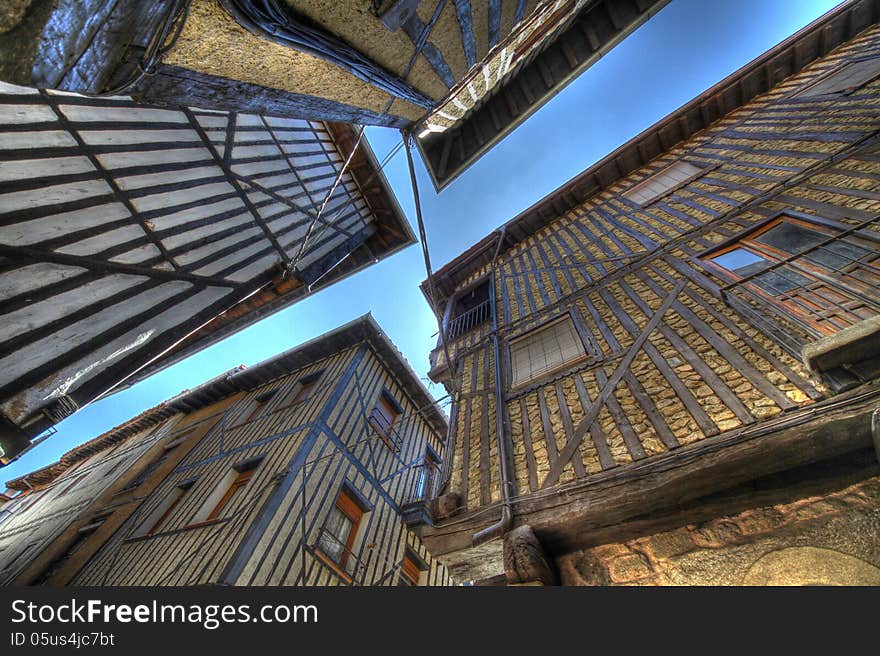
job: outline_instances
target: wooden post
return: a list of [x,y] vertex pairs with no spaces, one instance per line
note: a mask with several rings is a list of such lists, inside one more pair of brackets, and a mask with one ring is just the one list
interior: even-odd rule
[[529,524],[514,528],[505,534],[503,546],[503,558],[505,573],[508,583],[516,585],[534,583],[538,582],[544,585],[557,585],[557,577],[550,560],[546,555],[540,542]]

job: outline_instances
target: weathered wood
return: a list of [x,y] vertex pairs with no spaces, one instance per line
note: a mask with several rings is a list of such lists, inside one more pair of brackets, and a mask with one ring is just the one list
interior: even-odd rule
[[[849,395],[849,400],[820,403],[828,408],[819,414],[813,409],[786,418],[749,433],[738,430],[654,456],[633,467],[618,468],[592,476],[576,489],[568,489],[564,497],[527,498],[515,503],[514,512],[518,522],[530,525],[545,545],[555,553],[563,553],[594,544],[590,536],[600,529],[611,527],[640,516],[648,517],[681,504],[761,477],[873,447],[869,424],[880,392],[876,386],[861,394]],[[431,552],[438,556],[468,549],[472,533],[495,520],[490,514],[449,526],[438,525],[424,531],[422,537]],[[600,539],[605,541],[614,536],[605,531]]]
[[[703,432],[707,435],[717,434],[718,430],[715,424],[699,403],[692,392],[682,381],[653,344],[649,342],[644,342],[643,349],[645,353],[675,391],[679,399],[685,406]],[[638,327],[610,295],[603,291],[599,293],[613,311],[620,322],[633,336],[638,335]],[[684,283],[683,279],[680,283]]]
[[461,496],[455,493],[448,493],[430,500],[428,506],[429,513],[433,521],[438,522],[456,515],[461,509]]
[[[557,402],[563,422],[564,436],[566,440],[575,433],[567,402],[565,393],[562,387],[561,383],[557,382],[554,387]],[[582,477],[587,475],[581,457],[572,457],[572,464],[576,477]]]
[[539,582],[545,585],[557,585],[558,579],[550,559],[545,553],[543,547],[529,525],[521,525],[507,532],[504,537],[503,550],[504,569],[508,584],[519,584],[531,582]]

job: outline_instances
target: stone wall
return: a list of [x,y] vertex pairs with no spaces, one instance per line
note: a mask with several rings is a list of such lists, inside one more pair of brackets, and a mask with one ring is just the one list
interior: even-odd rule
[[880,477],[874,477],[832,493],[806,497],[790,502],[758,507],[737,513],[620,543],[602,545],[563,556],[557,563],[563,585],[880,585]]

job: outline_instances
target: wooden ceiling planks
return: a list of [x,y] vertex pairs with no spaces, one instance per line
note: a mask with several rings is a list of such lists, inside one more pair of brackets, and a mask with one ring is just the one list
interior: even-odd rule
[[[442,189],[592,63],[606,50],[630,33],[664,6],[669,0],[599,0],[586,3],[572,17],[565,13],[569,9],[561,2],[551,8],[565,19],[560,23],[554,23],[552,17],[547,24],[553,26],[537,40],[538,45],[514,63],[508,62],[500,82],[480,96],[457,123],[442,132],[433,131],[420,137],[417,141],[436,189]],[[521,103],[511,103],[510,92],[518,92],[526,100]],[[499,117],[505,117],[499,127]]]

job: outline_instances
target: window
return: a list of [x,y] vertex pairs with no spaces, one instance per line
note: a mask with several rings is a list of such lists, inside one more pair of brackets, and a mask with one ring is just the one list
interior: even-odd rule
[[400,575],[398,582],[398,586],[409,586],[414,587],[419,586],[422,577],[422,573],[429,569],[422,559],[417,556],[411,549],[407,548],[400,568]]
[[173,451],[186,441],[194,431],[196,429],[190,429],[172,440],[164,446],[162,451],[157,457],[144,467],[142,471],[123,488],[115,494],[122,494],[137,488],[155,471],[166,461]]
[[796,93],[793,97],[812,97],[833,94],[847,93],[864,85],[880,75],[880,57],[847,62],[816,81],[811,83]]
[[226,506],[230,504],[236,497],[240,495],[253,476],[260,461],[261,460],[253,460],[242,464],[235,468],[236,475],[232,479],[223,495],[205,519],[204,521],[209,521],[217,518]]
[[450,311],[450,318],[446,326],[446,337],[451,340],[466,333],[489,320],[491,316],[490,290],[488,280],[457,295],[452,303]]
[[41,585],[45,583],[61,569],[64,565],[82,546],[89,537],[96,532],[109,516],[109,513],[92,519],[89,523],[78,530],[76,535],[63,552],[49,563],[38,576],[29,583],[32,585]]
[[398,403],[393,399],[387,391],[383,391],[380,396],[377,404],[371,414],[369,421],[370,424],[383,440],[389,448],[397,449],[397,434],[393,427],[394,423],[402,412],[402,410]]
[[570,316],[563,316],[512,340],[510,346],[513,387],[520,386],[587,358],[587,353]]
[[242,420],[239,424],[245,424],[257,418],[263,411],[266,407],[269,401],[275,394],[277,390],[272,390],[260,394],[255,397],[250,411],[246,418]]
[[643,206],[649,205],[668,193],[680,187],[703,173],[705,169],[683,160],[675,162],[644,180],[622,194],[626,198]]
[[150,527],[144,534],[151,535],[158,532],[186,494],[191,489],[195,482],[195,478],[178,484],[165,501],[153,514],[145,523]]
[[416,478],[414,501],[419,501],[428,499],[433,496],[434,488],[436,482],[439,474],[438,459],[430,450],[426,450],[423,461],[418,467]]
[[310,398],[319,379],[323,372],[318,372],[301,378],[297,383],[290,404],[295,405],[305,402]]
[[333,507],[330,511],[321,530],[317,546],[318,552],[324,556],[344,572],[348,564],[349,560],[363,515],[367,510],[365,503],[346,486],[340,492]]
[[731,280],[728,288],[745,290],[776,307],[811,331],[819,335],[831,334],[880,313],[880,237],[821,220],[801,218],[786,214],[771,219],[717,248],[700,255],[713,271]]

